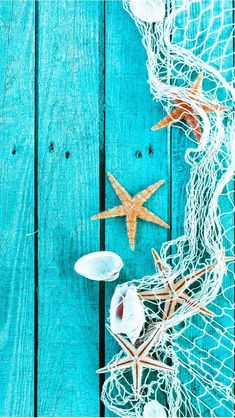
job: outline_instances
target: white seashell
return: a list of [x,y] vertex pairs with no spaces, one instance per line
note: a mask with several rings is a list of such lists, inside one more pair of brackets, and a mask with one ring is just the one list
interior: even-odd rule
[[162,404],[155,400],[151,401],[150,401],[144,406],[143,417],[147,418],[148,417],[161,418],[165,418],[167,417],[165,409]]
[[134,16],[139,19],[146,22],[159,22],[163,21],[165,14],[165,1],[163,0],[130,0],[130,9]]
[[92,280],[103,281],[112,281],[118,278],[121,270],[123,266],[123,262],[121,258],[116,253],[108,251],[100,251],[96,252],[90,253],[84,256],[77,260],[74,267],[76,272],[81,275],[87,278]]
[[138,295],[136,287],[134,285],[128,286],[126,283],[122,285],[117,287],[115,291],[111,301],[110,312],[110,327],[113,333],[117,334],[121,333],[126,334],[133,344],[139,336],[142,330],[145,320],[144,306]]

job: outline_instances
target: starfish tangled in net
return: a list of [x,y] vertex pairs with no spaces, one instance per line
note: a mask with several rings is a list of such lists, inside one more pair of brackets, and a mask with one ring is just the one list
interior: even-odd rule
[[150,349],[152,349],[163,330],[163,322],[161,325],[155,329],[145,341],[137,348],[131,344],[124,338],[118,334],[117,336],[111,331],[110,327],[107,327],[111,334],[121,346],[126,355],[117,361],[115,361],[107,366],[97,370],[97,373],[104,373],[126,369],[131,368],[132,370],[133,381],[134,391],[137,396],[140,394],[142,378],[143,369],[146,368],[159,371],[166,371],[170,372],[174,371],[174,368],[160,361],[156,360],[149,356]]
[[172,110],[169,115],[164,118],[154,126],[152,128],[154,131],[170,125],[182,119],[184,119],[192,129],[194,134],[198,141],[200,141],[202,136],[202,131],[198,114],[195,108],[195,104],[200,107],[203,111],[207,113],[211,113],[217,111],[221,111],[230,109],[230,107],[221,105],[217,103],[203,103],[202,89],[203,75],[201,72],[192,85],[188,90],[186,98],[179,93],[178,98],[174,94],[173,101],[178,107]]

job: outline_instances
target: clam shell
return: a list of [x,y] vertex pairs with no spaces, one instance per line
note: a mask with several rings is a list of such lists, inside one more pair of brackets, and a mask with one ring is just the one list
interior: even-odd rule
[[143,417],[152,417],[157,418],[155,417],[162,418],[167,418],[166,412],[165,409],[162,404],[155,400],[151,401],[149,401],[144,407],[143,413]]
[[77,260],[74,267],[76,272],[81,275],[91,280],[104,281],[113,281],[119,277],[119,273],[123,266],[123,262],[121,258],[116,253],[108,251],[99,251],[97,252],[90,253],[84,256]]
[[144,306],[138,295],[136,287],[134,285],[128,286],[126,283],[122,285],[117,287],[112,298],[110,308],[110,327],[114,334],[118,334],[121,333],[126,334],[133,344],[134,344],[137,339],[142,331],[145,320]]
[[164,0],[130,0],[130,9],[134,16],[139,19],[143,21],[152,23],[155,22],[159,22],[163,20],[165,15],[165,4]]

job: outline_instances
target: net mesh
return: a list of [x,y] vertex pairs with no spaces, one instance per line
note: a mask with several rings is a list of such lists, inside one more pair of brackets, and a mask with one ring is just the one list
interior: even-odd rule
[[[234,11],[232,0],[196,0],[165,2],[166,14],[162,22],[150,23],[143,21],[131,13],[129,0],[124,0],[124,7],[135,21],[140,32],[147,55],[147,65],[150,88],[155,100],[160,101],[168,115],[176,107],[184,111],[183,116],[196,114],[198,126],[194,126],[187,117],[171,119],[172,129],[183,129],[184,133],[192,142],[192,147],[186,150],[185,161],[190,167],[190,178],[186,188],[187,199],[184,220],[184,235],[163,244],[160,253],[162,270],[156,267],[156,274],[132,282],[140,293],[147,291],[158,293],[167,286],[175,289],[175,283],[186,284],[180,294],[189,298],[191,302],[182,299],[171,315],[166,316],[166,303],[161,299],[149,300],[143,299],[146,322],[139,341],[144,341],[154,328],[164,320],[164,331],[150,350],[150,356],[174,366],[174,372],[144,370],[140,394],[136,395],[130,370],[112,370],[103,387],[102,398],[106,406],[115,413],[122,416],[142,416],[145,403],[155,399],[164,406],[168,416],[201,416],[206,417],[223,416],[231,417],[234,413],[234,261],[228,257],[234,257],[234,183],[235,147],[233,117],[234,85]],[[203,74],[202,90],[197,93],[192,88],[194,81]],[[223,111],[212,108],[214,103],[232,107]],[[179,292],[174,291],[168,301],[179,301]],[[200,270],[197,279],[188,284],[187,279]],[[112,361],[117,361],[124,355],[122,350]],[[211,312],[198,311],[198,304]],[[157,8],[157,0],[149,0]]]

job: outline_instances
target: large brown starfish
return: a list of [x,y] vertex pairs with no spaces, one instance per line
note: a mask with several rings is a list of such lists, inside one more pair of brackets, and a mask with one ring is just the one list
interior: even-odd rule
[[230,107],[221,105],[217,103],[211,103],[207,104],[202,102],[202,91],[203,73],[200,73],[193,84],[188,90],[188,98],[192,100],[192,105],[184,99],[183,95],[179,94],[178,98],[174,98],[173,101],[178,107],[172,110],[169,115],[164,118],[158,123],[152,127],[152,130],[157,130],[170,125],[181,119],[185,119],[188,124],[193,130],[195,136],[199,141],[201,140],[202,132],[200,124],[200,120],[198,115],[193,104],[197,103],[196,104],[207,113],[211,113],[217,111],[221,111],[230,109]]
[[110,327],[107,327],[112,336],[115,338],[125,352],[126,356],[112,363],[107,366],[97,370],[97,373],[106,373],[115,370],[121,370],[131,368],[132,370],[133,382],[135,393],[138,395],[140,392],[141,387],[142,377],[143,368],[147,368],[160,371],[166,370],[167,371],[173,371],[175,369],[157,360],[153,359],[149,356],[149,352],[162,332],[163,324],[162,324],[152,332],[150,336],[137,348],[136,348],[120,335],[116,335],[111,331]]
[[173,314],[177,308],[177,305],[182,304],[186,304],[192,307],[205,314],[212,316],[214,315],[214,313],[201,305],[196,301],[185,293],[185,290],[192,284],[200,277],[207,272],[211,270],[215,267],[215,264],[207,266],[179,279],[177,282],[170,282],[167,277],[165,267],[160,257],[156,251],[152,248],[152,253],[159,271],[161,272],[166,281],[166,287],[161,290],[155,289],[144,291],[138,293],[141,298],[148,300],[166,300],[163,315],[163,320],[169,319]]
[[118,182],[109,172],[108,176],[112,186],[122,203],[122,205],[107,210],[99,214],[92,217],[93,220],[124,216],[126,217],[127,229],[130,246],[133,251],[134,249],[136,232],[137,224],[137,218],[139,218],[159,225],[165,228],[170,228],[168,224],[166,223],[160,218],[147,209],[148,208],[143,207],[143,203],[165,182],[162,180],[148,187],[134,196],[132,198],[129,194]]

